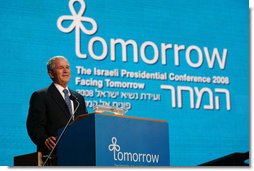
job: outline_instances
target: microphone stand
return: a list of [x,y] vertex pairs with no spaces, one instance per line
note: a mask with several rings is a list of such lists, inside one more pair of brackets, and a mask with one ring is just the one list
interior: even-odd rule
[[43,163],[43,167],[44,167],[49,159],[50,159],[53,152],[61,138],[65,131],[67,127],[68,127],[72,120],[74,120],[74,115],[80,104],[76,97],[73,95],[71,95],[70,98],[71,100],[75,100],[78,104],[73,114],[72,114],[64,128],[56,142],[55,146],[53,147],[48,156],[46,159],[47,160]]

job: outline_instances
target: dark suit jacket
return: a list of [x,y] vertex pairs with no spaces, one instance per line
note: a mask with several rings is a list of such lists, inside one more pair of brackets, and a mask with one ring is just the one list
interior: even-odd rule
[[[57,136],[57,130],[64,127],[70,119],[71,115],[65,102],[63,98],[53,83],[48,87],[48,88],[34,92],[31,97],[30,102],[29,112],[27,120],[27,130],[29,135],[31,139],[37,146],[37,150],[45,153],[49,153],[44,143],[47,138],[51,136]],[[76,92],[69,89],[71,94],[77,97],[80,104],[78,108],[75,113],[75,116],[87,113],[87,111],[84,98]],[[76,109],[78,103],[74,100],[74,109]]]

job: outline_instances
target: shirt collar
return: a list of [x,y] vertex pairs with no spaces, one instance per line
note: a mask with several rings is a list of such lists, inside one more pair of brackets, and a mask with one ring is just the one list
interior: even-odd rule
[[55,86],[62,95],[64,94],[63,91],[65,89],[67,89],[69,93],[70,96],[70,92],[67,86],[66,88],[65,88],[60,85],[56,83],[54,83]]

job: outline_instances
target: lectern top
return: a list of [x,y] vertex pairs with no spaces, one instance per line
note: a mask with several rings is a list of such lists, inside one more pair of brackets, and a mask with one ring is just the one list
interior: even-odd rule
[[130,119],[143,120],[155,122],[160,122],[167,123],[167,121],[165,120],[160,120],[148,118],[143,118],[134,116],[118,115],[112,114],[98,113],[100,114],[96,113],[89,113],[91,114],[86,114],[80,115],[76,118],[74,122],[84,118],[88,117],[92,115],[100,115],[112,117],[126,118]]

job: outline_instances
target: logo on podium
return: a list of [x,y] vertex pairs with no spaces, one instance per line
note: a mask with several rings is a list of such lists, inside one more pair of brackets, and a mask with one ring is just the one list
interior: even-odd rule
[[109,151],[113,152],[113,157],[115,161],[126,162],[143,163],[159,163],[159,161],[160,155],[156,154],[143,153],[131,152],[125,152],[121,151],[121,148],[119,144],[117,144],[117,139],[116,137],[112,137],[111,142],[111,144],[109,144],[108,149]]

